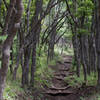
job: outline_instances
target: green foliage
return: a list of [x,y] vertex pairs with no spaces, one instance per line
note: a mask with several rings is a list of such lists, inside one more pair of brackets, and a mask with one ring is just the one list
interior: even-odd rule
[[6,87],[4,93],[4,98],[8,100],[14,100],[15,97],[17,97],[17,95],[21,93],[21,94],[24,93],[24,88],[23,90],[20,86],[20,82],[18,81],[12,81],[9,77],[9,80],[7,80],[6,85]]
[[85,29],[81,28],[79,30],[78,28],[78,33],[81,34],[83,34],[88,35],[89,33],[89,31]]
[[100,92],[98,90],[97,92],[93,91],[95,92],[90,95],[82,96],[81,95],[80,100],[100,100]]
[[4,36],[0,36],[0,41],[2,41],[6,40],[7,36],[8,35],[2,35]]
[[[4,98],[8,100],[14,100],[15,96],[16,98],[18,94],[19,93],[21,93],[25,91],[21,88],[20,87],[19,83],[17,82],[13,82],[10,80],[11,81],[7,81],[6,86],[4,93]],[[18,92],[18,93],[17,93],[17,92]]]
[[80,97],[80,100],[85,100],[84,97]]
[[98,94],[95,100],[100,100],[100,94]]
[[92,86],[96,86],[97,84],[97,73],[94,73],[92,71],[90,76],[88,76],[87,85]]
[[85,14],[85,16],[91,16],[92,10],[94,9],[94,5],[92,1],[93,0],[84,0],[82,1],[80,0],[79,5],[77,9],[77,17],[81,17],[82,16]]
[[[35,74],[35,78],[36,84],[35,83],[36,87],[39,83],[40,87],[45,85],[48,86],[50,85],[50,81],[52,77],[53,73],[53,70],[47,66],[49,66],[50,63],[50,65],[54,65],[55,63],[55,62],[53,59],[51,62],[50,61],[48,65],[47,63],[47,59],[45,55],[45,54],[40,57],[37,57],[38,62],[37,63],[37,69]],[[39,87],[39,86],[38,85],[38,87]]]
[[[49,66],[53,66],[56,65],[56,61],[59,60],[61,60],[61,57],[58,56],[58,53],[55,53],[55,55],[54,59],[50,61],[47,63],[47,57],[46,52],[45,54],[42,48],[41,52],[41,56],[39,56],[37,55],[37,66],[35,76],[35,87],[39,88],[42,87],[43,89],[43,86],[50,86],[51,85],[51,81],[53,74],[54,70]],[[38,48],[37,50],[37,54],[38,54],[39,50]]]
[[[35,86],[36,88],[40,88],[44,86],[48,86],[52,84],[50,83],[54,72],[49,66],[52,66],[56,64],[56,60],[61,59],[62,58],[57,55],[60,54],[63,47],[57,47],[57,44],[55,47],[55,56],[54,60],[48,62],[48,65],[47,62],[47,51],[48,50],[44,50],[44,45],[43,48],[41,51],[41,55],[39,56],[38,57],[39,52],[39,48],[37,46],[37,53],[36,64],[35,81]],[[83,26],[82,27],[78,27],[77,32],[79,34],[89,34],[89,30],[91,26],[92,18],[92,13],[94,8],[94,4],[93,4],[92,0],[78,0],[76,12],[75,14],[75,9],[73,6],[74,4],[72,0],[69,0],[68,3],[70,7],[70,10],[73,16],[77,18],[75,19],[79,19],[78,25],[79,24],[80,26],[80,21],[81,17],[85,16],[85,21]],[[5,99],[10,100],[14,100],[18,93],[24,93],[24,90],[20,87],[21,75],[22,72],[21,67],[18,70],[17,80],[16,81],[12,81],[12,77],[9,72],[8,75],[6,85],[7,87],[5,88],[4,97]],[[65,78],[65,81],[69,83],[70,86],[75,87],[81,87],[84,82],[83,74],[82,72],[79,78],[75,75],[70,76]],[[71,41],[72,37],[71,30],[69,27],[69,24],[66,20],[66,22],[59,31],[57,29],[57,34],[60,36],[65,30],[66,32],[63,37],[64,39],[68,40],[68,43],[72,42]],[[24,12],[22,21],[22,25],[25,24],[25,32],[22,33],[24,33],[26,32],[27,22],[26,23],[27,14],[27,10],[28,0],[25,0],[23,1],[24,5]],[[14,57],[13,59],[15,63],[17,55],[18,53],[18,49],[19,43],[17,36],[16,36],[14,40],[13,47],[13,52]],[[0,22],[4,25],[5,16],[7,13],[7,9],[6,9],[4,4],[2,4],[0,8]],[[95,77],[93,73],[92,72],[90,76],[88,76],[87,83],[85,84],[90,85],[96,85],[97,75]],[[32,0],[31,6],[30,9],[30,19],[29,24],[31,25],[35,9],[35,0]],[[66,55],[73,55],[73,49],[68,47],[69,44],[65,45],[67,46],[64,46],[64,51],[62,52]],[[42,31],[43,31],[49,26],[45,23],[49,23],[49,15],[47,17],[43,19],[41,25]],[[49,0],[43,0],[43,9],[44,11],[47,5]],[[60,13],[64,12],[66,9],[65,3],[64,3],[60,6],[62,6],[62,9]],[[0,41],[4,41],[7,37],[8,36],[0,36]],[[69,19],[73,25],[75,25],[70,15],[69,13],[68,15]],[[64,19],[57,25],[59,26],[65,19]],[[40,38],[40,40],[43,34],[41,31]],[[8,5],[10,0],[6,0]],[[74,61],[73,60],[73,65],[76,65]],[[98,94],[98,100],[100,99],[100,97]],[[67,27],[70,29],[68,29],[66,30],[66,26]],[[53,19],[50,19],[51,20],[50,24],[51,23]],[[52,9],[52,13],[54,10],[55,9]],[[84,100],[82,97],[81,100]],[[47,46],[46,49],[47,49],[48,46],[46,45]],[[59,14],[58,16],[60,17]],[[1,29],[0,32],[2,31]],[[48,35],[47,33],[46,35]],[[0,62],[1,64],[1,60]],[[31,61],[30,63],[32,63]],[[72,68],[71,70],[73,70]],[[41,99],[40,97],[39,99]],[[11,64],[11,61],[10,62]]]
[[6,87],[4,91],[4,99],[9,100],[14,100],[16,96],[17,98],[18,94],[24,94],[24,90],[25,89],[21,88],[21,83],[20,85],[21,81],[20,79],[22,78],[18,76],[20,75],[21,77],[20,69],[21,70],[20,68],[18,71],[18,73],[20,73],[17,77],[17,80],[15,81],[12,80],[12,75],[10,74],[10,70],[8,70],[7,78],[6,83]]
[[[81,87],[84,82],[84,75],[83,75],[83,69],[81,68],[81,73],[80,73],[80,77],[77,77],[77,75],[72,75],[72,76],[69,76],[65,78],[65,82],[69,83],[70,86],[72,86],[72,87]],[[87,86],[96,86],[97,85],[97,73],[95,74],[95,73],[91,72],[90,76],[89,75],[87,76],[87,81],[86,81],[86,84]],[[76,67],[74,66],[74,67],[72,67],[72,69],[70,70],[71,72],[75,72],[76,71]],[[74,63],[74,62],[73,62]],[[75,65],[75,64],[74,65]]]
[[76,87],[81,87],[84,81],[83,76],[82,76],[79,78],[75,75],[67,77],[63,80],[65,80],[65,82],[69,83],[69,86]]

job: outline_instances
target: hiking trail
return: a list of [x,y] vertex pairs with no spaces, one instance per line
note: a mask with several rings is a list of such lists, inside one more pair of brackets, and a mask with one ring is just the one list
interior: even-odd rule
[[72,56],[63,56],[63,60],[61,61],[57,61],[57,62],[56,66],[51,67],[54,68],[55,72],[53,74],[52,82],[50,83],[52,83],[50,87],[46,88],[44,94],[45,92],[45,100],[80,100],[79,98],[79,94],[78,94],[76,89],[70,86],[69,85],[68,83],[64,81],[64,78],[74,74],[74,72],[71,72],[70,69],[72,65]]

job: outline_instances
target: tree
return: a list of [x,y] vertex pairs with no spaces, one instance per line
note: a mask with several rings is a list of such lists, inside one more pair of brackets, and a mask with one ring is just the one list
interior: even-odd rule
[[96,11],[96,20],[97,24],[96,22],[97,26],[96,31],[97,32],[96,35],[96,40],[97,54],[97,62],[98,76],[98,85],[100,85],[100,1],[98,0],[96,0],[96,8],[97,6]]
[[[12,4],[12,8],[11,11],[12,9],[14,13],[14,7],[17,12],[15,12],[13,16],[12,14],[10,15],[15,17],[14,18],[12,21],[13,22],[11,26],[11,29],[8,29],[8,27],[5,27],[10,31],[7,33],[5,33],[9,35],[7,37],[3,44],[2,53],[2,65],[0,71],[0,100],[3,100],[3,92],[5,85],[6,78],[9,64],[10,53],[10,49],[14,38],[19,27],[20,27],[20,23],[23,11],[23,5],[22,0],[11,0],[10,3],[11,6]],[[15,7],[16,4],[16,9]],[[5,23],[6,25],[6,22]]]

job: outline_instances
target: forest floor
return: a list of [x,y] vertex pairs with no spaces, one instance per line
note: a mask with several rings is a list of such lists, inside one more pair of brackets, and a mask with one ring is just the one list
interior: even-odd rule
[[[94,94],[97,93],[98,89],[96,87],[92,86],[87,86],[83,83],[80,87],[75,87],[70,85],[68,81],[66,81],[66,77],[67,78],[76,74],[75,71],[73,71],[71,70],[72,66],[72,56],[63,56],[62,58],[64,59],[61,61],[57,61],[56,65],[54,66],[48,66],[51,68],[54,70],[55,70],[53,74],[52,80],[51,81],[51,85],[49,87],[45,87],[44,92],[44,98],[39,100],[70,100],[68,99],[73,100],[100,100],[100,99],[98,99],[99,97]],[[73,81],[73,78],[72,79]]]
[[[6,100],[100,100],[100,92],[98,88],[96,86],[92,85],[93,86],[85,84],[83,80],[81,83],[83,84],[80,84],[81,78],[78,82],[77,79],[75,69],[73,69],[73,64],[72,66],[73,61],[73,57],[68,55],[62,55],[62,60],[60,59],[57,60],[55,65],[49,65],[48,68],[50,68],[53,72],[52,71],[52,76],[50,80],[48,79],[46,84],[45,85],[46,80],[45,78],[47,75],[48,71],[46,71],[46,76],[40,80],[45,84],[41,84],[41,87],[40,85],[40,81],[36,82],[38,83],[35,82],[36,86],[35,89],[33,89],[29,88],[24,91],[23,89],[17,87],[21,86],[19,85],[18,85],[14,83],[14,86],[11,88],[9,88],[9,86],[13,86],[12,81],[10,83],[12,84],[8,85],[7,84],[8,88],[6,88],[6,96],[8,93],[8,97],[9,95],[13,96],[14,95],[13,91],[14,89],[17,90],[18,93],[15,92],[16,96],[13,97],[15,98],[5,99]],[[10,90],[12,90],[11,92],[7,92]],[[42,76],[37,76],[40,77]],[[17,89],[14,88],[16,87]]]
[[73,75],[75,73],[70,71],[70,70],[72,62],[72,56],[63,56],[63,60],[61,61],[57,61],[56,66],[48,66],[50,67],[54,70],[55,70],[52,80],[51,85],[50,87],[46,88],[44,94],[45,92],[45,98],[48,100],[70,100],[68,99],[73,100],[79,100],[79,96],[78,96],[79,94],[77,93],[77,89],[74,88],[69,85],[65,80],[65,78],[69,76],[69,75]]

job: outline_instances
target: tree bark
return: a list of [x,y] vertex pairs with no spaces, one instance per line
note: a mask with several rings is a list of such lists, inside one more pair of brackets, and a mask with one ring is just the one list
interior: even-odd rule
[[4,92],[6,78],[8,69],[10,56],[10,49],[14,38],[16,34],[17,30],[20,26],[20,22],[23,10],[23,5],[22,0],[11,0],[10,4],[12,4],[12,1],[14,6],[16,1],[16,9],[17,11],[15,15],[11,15],[14,16],[13,25],[12,23],[11,30],[10,30],[7,38],[4,42],[2,52],[2,65],[0,71],[0,100],[3,100],[3,90]]
[[[31,78],[30,82],[31,86],[35,87],[34,86],[34,76],[36,68],[36,48],[38,41],[39,38],[38,38],[41,31],[41,21],[38,25],[38,27],[35,27],[37,28],[33,30],[33,34],[34,36],[33,41],[32,54],[32,59],[31,72]],[[36,7],[35,11],[34,20],[33,18],[34,25],[38,22],[39,18],[38,19],[39,15],[39,13],[41,18],[42,4],[43,1],[41,0],[36,0],[36,5],[35,3]]]
[[97,25],[96,30],[96,41],[97,55],[97,62],[98,76],[98,85],[100,85],[100,1],[98,0],[96,0],[96,5],[94,6],[98,7],[96,9],[96,15],[97,13],[96,17],[97,15],[96,20],[97,24],[96,22]]
[[74,51],[74,55],[76,63],[76,67],[77,65],[76,69],[76,73],[78,77],[80,77],[80,73],[81,63],[81,59],[80,61],[81,57],[80,54],[81,56],[80,49],[80,45],[79,47],[80,42],[76,33],[75,33],[72,38],[72,40]]

